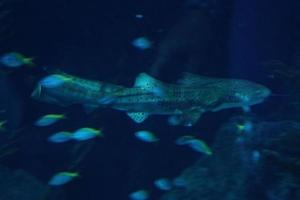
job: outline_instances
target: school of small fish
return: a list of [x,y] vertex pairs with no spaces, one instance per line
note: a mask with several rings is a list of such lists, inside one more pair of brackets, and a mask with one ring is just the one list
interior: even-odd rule
[[[103,130],[90,127],[82,127],[73,131],[65,130],[54,133],[47,138],[48,142],[52,143],[79,142],[94,139],[99,137],[103,137]],[[176,140],[174,144],[182,146],[182,145],[190,147],[194,151],[211,156],[213,153],[209,146],[202,140],[190,135],[184,135]],[[22,54],[13,52],[0,56],[0,65],[9,68],[17,68],[25,65],[34,66],[33,59],[27,57]],[[70,171],[62,171],[54,174],[48,181],[48,185],[56,187],[64,185],[79,177],[80,176],[78,172]],[[63,120],[68,120],[67,114],[49,113],[38,118],[33,124],[33,125],[41,128],[51,126]],[[170,190],[174,187],[181,187],[185,184],[184,180],[175,179],[173,181],[165,177],[156,179],[153,183],[158,190],[166,191]],[[40,83],[44,88],[54,88],[70,80],[67,76],[61,76],[56,74],[48,76],[41,80]],[[151,130],[139,130],[134,133],[135,138],[146,143],[155,143],[161,141]],[[147,37],[138,37],[131,42],[133,46],[141,50],[151,49],[152,43]],[[146,189],[139,189],[134,191],[128,195],[129,199],[134,200],[145,200],[150,198],[150,192]],[[237,124],[238,131],[243,132],[250,131],[252,127],[250,123]],[[6,120],[2,120],[0,123],[0,132],[5,131]],[[258,160],[260,155],[256,152],[253,152],[253,160]],[[137,14],[136,18],[142,19],[144,15]],[[177,122],[171,119],[170,124]]]

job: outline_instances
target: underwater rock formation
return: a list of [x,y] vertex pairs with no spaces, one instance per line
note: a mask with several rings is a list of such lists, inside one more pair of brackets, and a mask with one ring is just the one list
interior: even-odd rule
[[50,200],[48,193],[49,195],[49,188],[34,177],[22,170],[16,170],[14,171],[9,169],[2,166],[0,166],[0,199],[3,200],[47,200],[45,199]]
[[161,200],[217,200],[221,199],[226,200],[247,200],[258,199],[281,200],[300,199],[300,123],[292,121],[264,122],[258,122],[252,121],[250,129],[241,131],[236,124],[240,124],[249,119],[235,118],[226,124],[218,131],[215,142],[213,146],[213,155],[209,157],[204,157],[183,172],[180,176],[176,178],[176,182],[180,181],[182,184],[162,197]]

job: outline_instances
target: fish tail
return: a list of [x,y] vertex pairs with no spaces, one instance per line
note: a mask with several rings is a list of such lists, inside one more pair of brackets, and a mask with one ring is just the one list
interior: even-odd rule
[[34,58],[24,58],[23,62],[24,62],[25,65],[32,67],[36,66],[34,62],[33,61]]

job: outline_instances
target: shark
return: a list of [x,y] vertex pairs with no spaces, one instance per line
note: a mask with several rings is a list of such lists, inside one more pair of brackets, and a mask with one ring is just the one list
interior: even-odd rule
[[63,75],[70,78],[56,88],[45,88],[39,83],[32,94],[33,98],[40,100],[65,106],[73,104],[82,104],[89,108],[95,108],[105,106],[118,110],[123,111],[137,123],[141,123],[151,115],[169,115],[168,121],[170,125],[174,125],[193,126],[205,112],[216,112],[220,110],[240,107],[247,111],[252,106],[263,102],[271,93],[270,89],[260,84],[242,79],[236,79],[214,78],[188,73],[183,73],[182,77],[175,83],[165,83],[145,73],[139,73],[132,88],[103,82],[86,80],[70,75]]

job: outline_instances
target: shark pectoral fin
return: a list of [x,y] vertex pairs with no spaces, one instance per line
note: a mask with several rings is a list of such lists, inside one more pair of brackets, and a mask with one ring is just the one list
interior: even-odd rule
[[186,126],[193,126],[199,119],[204,111],[205,110],[200,109],[202,110],[195,110],[189,111],[186,113],[184,113],[182,117],[183,117],[183,125]]
[[142,123],[148,116],[148,114],[144,112],[131,112],[126,114],[137,123]]
[[155,95],[160,96],[164,96],[166,93],[167,89],[165,85],[161,81],[157,80],[154,78],[150,76],[145,73],[140,73],[136,78],[134,85],[134,87],[138,87],[143,89],[154,94]]
[[245,113],[249,113],[251,110],[250,106],[242,106],[242,108]]
[[198,110],[190,110],[186,111],[182,114],[180,115],[176,115],[169,117],[168,121],[170,125],[178,125],[189,126],[193,126],[199,119],[204,111],[205,110],[200,110],[196,109]]

